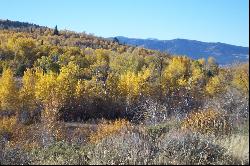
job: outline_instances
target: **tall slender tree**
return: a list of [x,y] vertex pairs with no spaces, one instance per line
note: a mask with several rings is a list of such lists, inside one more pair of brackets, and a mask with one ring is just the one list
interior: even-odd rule
[[56,24],[54,31],[53,30],[53,35],[59,35],[59,32],[57,28],[57,26]]

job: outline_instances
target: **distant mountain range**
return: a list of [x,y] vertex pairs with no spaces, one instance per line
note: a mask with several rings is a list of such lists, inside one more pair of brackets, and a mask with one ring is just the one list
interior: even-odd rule
[[214,57],[220,65],[225,65],[230,64],[234,62],[244,62],[249,61],[249,48],[222,43],[212,43],[204,42],[193,40],[181,39],[167,40],[147,39],[143,39],[129,38],[121,36],[117,36],[116,38],[118,39],[121,44],[126,44],[156,50],[163,52],[167,52],[171,54],[181,55],[185,55],[189,57],[194,59],[205,58],[207,59],[210,56]]

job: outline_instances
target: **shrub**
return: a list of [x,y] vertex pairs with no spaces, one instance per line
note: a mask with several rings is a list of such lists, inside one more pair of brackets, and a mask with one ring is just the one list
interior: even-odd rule
[[231,128],[231,126],[228,120],[228,117],[219,112],[212,109],[206,109],[204,110],[190,113],[188,117],[183,121],[182,126],[183,129],[189,129],[192,131],[199,132],[205,134],[216,134],[214,135],[222,134],[226,134],[230,132]]
[[166,133],[170,130],[169,126],[168,126],[164,124],[159,124],[161,125],[156,125],[155,127],[155,125],[147,127],[147,134],[153,138],[156,139],[154,138],[158,138],[162,135]]
[[167,133],[174,130],[179,130],[181,126],[180,126],[181,124],[179,120],[175,119],[167,119],[169,120],[165,122],[157,125],[154,125],[146,126],[146,128],[145,128],[148,135],[153,139],[157,139],[157,138],[161,139],[161,135],[162,136]]
[[226,155],[226,150],[222,147],[218,145],[214,144],[209,140],[207,139],[203,139],[199,134],[191,133],[176,133],[177,137],[176,135],[175,137],[173,133],[172,133],[165,135],[165,137],[158,143],[159,151],[157,158],[158,162],[158,163],[183,165],[210,164],[239,164],[238,160],[228,155]]
[[90,158],[90,162],[88,163],[95,165],[95,164],[100,165],[133,165],[137,164],[140,165],[150,164],[157,150],[158,149],[154,149],[154,145],[150,138],[143,134],[139,132],[123,131],[123,132],[115,135],[111,135],[102,140],[96,144],[89,150],[88,157]]
[[76,146],[71,144],[68,144],[62,141],[58,142],[57,142],[46,148],[43,148],[35,149],[30,152],[32,162],[31,163],[35,165],[82,165],[86,165],[87,163],[87,158],[85,154],[85,152],[80,146]]
[[92,133],[91,132],[90,138],[90,142],[92,143],[96,143],[109,136],[112,135],[119,133],[122,129],[129,127],[129,122],[123,119],[121,120],[117,120],[113,122],[109,121],[104,121],[98,125],[97,131]]
[[12,133],[14,128],[16,125],[16,117],[9,117],[11,118],[3,117],[5,118],[1,118],[0,121],[0,136],[3,136],[4,139],[9,139]]
[[169,117],[169,112],[166,107],[158,102],[151,99],[147,99],[140,102],[139,106],[135,107],[134,113],[133,122],[137,123],[140,122],[146,125],[157,125],[165,121],[166,121],[167,117]]
[[4,165],[26,165],[31,164],[30,161],[30,157],[28,153],[19,147],[8,147],[8,146],[4,149],[3,154],[2,161],[0,161],[1,164]]
[[249,120],[249,97],[244,95],[238,90],[234,88],[228,88],[227,92],[215,98],[209,100],[204,103],[205,104],[204,107],[212,107],[218,110],[221,110],[227,114],[230,122],[233,128],[233,130],[237,130],[242,127],[241,126],[246,124]]
[[241,163],[241,164],[248,165],[249,161],[249,134],[247,135],[238,134],[234,134],[224,138],[219,138],[215,140],[215,144],[217,144],[223,147],[227,150],[227,154],[231,155],[237,158],[238,158]]
[[16,126],[12,133],[12,138],[9,144],[12,148],[17,147],[17,146],[22,148],[24,150],[30,150],[39,147],[42,143],[41,130],[41,126],[40,124],[32,125],[26,126],[28,125],[18,124],[17,128]]
[[15,75],[21,77],[23,76],[26,69],[26,65],[22,64],[19,64],[16,70]]

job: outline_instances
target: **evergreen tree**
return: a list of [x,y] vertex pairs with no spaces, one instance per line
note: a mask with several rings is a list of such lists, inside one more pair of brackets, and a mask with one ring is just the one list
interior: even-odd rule
[[115,37],[113,40],[113,42],[120,44],[118,38]]
[[53,35],[59,35],[59,32],[57,28],[57,25],[56,25],[54,30]]

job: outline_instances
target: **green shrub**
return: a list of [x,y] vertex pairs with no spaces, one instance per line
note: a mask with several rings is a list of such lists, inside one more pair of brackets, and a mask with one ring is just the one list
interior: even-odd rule
[[146,130],[149,136],[150,136],[154,139],[158,138],[169,131],[170,129],[170,127],[169,126],[164,124],[159,124],[161,125],[156,125],[155,127],[155,125],[147,127]]
[[26,65],[22,64],[19,64],[17,67],[15,74],[17,76],[18,76],[22,77],[24,74],[25,69],[26,71]]

